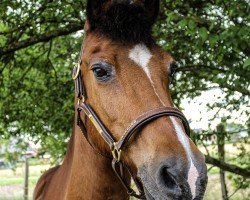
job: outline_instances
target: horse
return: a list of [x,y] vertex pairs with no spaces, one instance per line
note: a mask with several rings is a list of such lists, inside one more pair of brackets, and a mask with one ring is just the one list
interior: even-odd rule
[[[204,156],[190,138],[190,131],[188,122],[183,114],[175,107],[170,94],[170,84],[172,75],[176,69],[176,62],[170,54],[157,45],[151,33],[158,16],[160,4],[159,0],[88,0],[86,10],[87,17],[84,29],[85,37],[80,55],[79,62],[74,66],[73,75],[76,90],[75,99],[75,120],[72,134],[69,141],[65,158],[61,165],[47,171],[41,176],[36,186],[33,199],[38,200],[77,200],[81,199],[88,200],[126,200],[133,196],[139,199],[158,200],[199,200],[203,199],[207,182],[207,170]],[[131,188],[131,180],[134,186]]]

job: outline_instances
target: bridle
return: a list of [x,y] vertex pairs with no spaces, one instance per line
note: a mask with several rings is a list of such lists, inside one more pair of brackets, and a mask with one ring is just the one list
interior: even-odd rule
[[[91,107],[86,101],[87,98],[84,86],[83,81],[81,70],[82,60],[81,60],[83,53],[83,46],[80,55],[79,62],[74,66],[73,73],[72,77],[75,82],[75,88],[77,100],[77,124],[87,141],[90,145],[97,153],[101,155],[112,159],[112,168],[124,187],[126,188],[128,194],[137,198],[142,199],[146,199],[141,182],[137,177],[134,177],[131,171],[127,165],[122,162],[122,151],[126,145],[127,147],[131,138],[131,137],[147,124],[163,116],[173,116],[179,118],[182,122],[185,130],[188,136],[190,136],[190,130],[188,122],[184,115],[177,108],[169,107],[159,107],[148,111],[144,113],[134,120],[128,127],[124,132],[123,135],[119,141],[116,141],[102,122]],[[85,124],[81,118],[81,114],[82,110],[95,127],[104,140],[109,146],[113,157],[108,156],[101,152],[90,142]],[[138,191],[138,193],[130,187],[130,184],[126,182],[124,174],[124,169],[128,171],[136,186]]]

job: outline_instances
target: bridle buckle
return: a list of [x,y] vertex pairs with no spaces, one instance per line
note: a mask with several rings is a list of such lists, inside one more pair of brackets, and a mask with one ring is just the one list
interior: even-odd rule
[[113,157],[117,162],[120,162],[121,158],[121,156],[122,150],[117,148],[117,146],[116,142],[115,142],[112,147],[111,149]]
[[80,106],[80,104],[85,102],[85,97],[82,95],[81,97],[77,98],[77,105]]
[[[75,80],[76,80],[79,74],[81,65],[80,65],[79,61],[78,63],[75,63],[74,69],[72,75],[72,79]],[[76,73],[74,73],[74,72],[76,68]]]

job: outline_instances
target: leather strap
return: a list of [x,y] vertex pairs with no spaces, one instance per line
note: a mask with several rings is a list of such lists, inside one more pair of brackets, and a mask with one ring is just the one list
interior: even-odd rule
[[122,137],[117,144],[117,149],[119,150],[123,148],[128,142],[130,139],[135,133],[137,131],[145,125],[158,118],[164,116],[173,116],[178,118],[182,120],[183,125],[188,136],[190,137],[190,130],[189,125],[187,120],[184,116],[178,109],[171,107],[159,107],[161,108],[156,108],[149,111],[140,116],[135,120],[133,121],[125,132]]
[[[121,162],[119,162],[115,159],[113,159],[112,162],[112,167],[114,171],[124,187],[127,191],[127,193],[131,196],[133,196],[139,199],[146,199],[145,195],[144,194],[143,189],[139,181],[135,178],[134,177],[132,173],[128,167]],[[136,186],[139,193],[138,195],[125,181],[124,176],[124,168],[126,169],[133,180]]]
[[112,157],[106,154],[105,154],[97,149],[94,144],[91,143],[88,137],[87,130],[84,123],[83,122],[81,118],[81,110],[77,110],[77,124],[86,140],[96,153],[111,160],[113,159]]
[[86,103],[83,103],[79,105],[78,108],[79,111],[83,110],[86,115],[90,120],[96,128],[102,137],[109,146],[111,148],[112,148],[115,141],[112,136],[107,130],[100,120],[91,107],[91,106]]
[[121,138],[118,142],[115,142],[114,138],[113,137],[108,131],[102,123],[91,107],[91,106],[86,103],[82,103],[82,104],[78,106],[78,112],[84,111],[84,112],[91,121],[98,131],[102,137],[109,146],[111,150],[112,150],[115,146],[116,150],[120,150],[124,148],[124,147],[129,141],[132,136],[140,129],[147,124],[156,119],[165,116],[173,116],[178,118],[182,120],[184,128],[188,136],[190,136],[190,130],[189,125],[187,120],[184,116],[178,109],[169,107],[161,107],[153,109],[145,113],[132,122],[126,130]]
[[85,99],[86,97],[86,95],[84,86],[82,77],[80,68],[81,64],[79,62],[73,69],[73,73],[72,71],[74,81],[75,83],[75,93],[77,98],[80,99],[84,97]]
[[[128,166],[122,163],[121,161],[111,157],[105,154],[100,151],[90,142],[88,137],[86,128],[81,118],[81,111],[84,110],[85,114],[89,117],[92,122],[94,118],[96,120],[98,120],[93,124],[95,125],[97,121],[99,127],[97,129],[101,130],[99,129],[105,130],[100,132],[99,132],[103,138],[109,145],[111,149],[111,151],[114,147],[113,143],[115,143],[112,137],[105,128],[92,109],[89,104],[83,103],[80,107],[80,104],[77,109],[77,124],[79,127],[83,135],[89,144],[94,150],[98,154],[110,159],[112,159],[112,167],[115,173],[127,191],[127,193],[131,196],[133,196],[139,199],[145,199],[145,197],[141,183],[134,177]],[[139,194],[136,193],[130,186],[126,181],[124,175],[124,169],[126,169],[133,180],[139,192]]]

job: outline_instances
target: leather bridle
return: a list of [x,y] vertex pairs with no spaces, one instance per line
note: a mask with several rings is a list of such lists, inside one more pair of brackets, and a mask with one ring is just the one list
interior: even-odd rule
[[[83,48],[80,55],[79,62],[74,66],[72,78],[75,82],[75,86],[76,96],[78,100],[77,105],[77,124],[87,141],[96,152],[101,155],[112,159],[112,168],[124,187],[125,187],[129,195],[133,196],[140,199],[146,199],[141,182],[132,173],[128,166],[123,163],[121,159],[122,157],[122,151],[124,147],[129,145],[130,138],[142,128],[147,124],[163,116],[173,116],[179,118],[182,122],[185,130],[188,136],[190,136],[190,130],[188,122],[184,115],[177,108],[169,107],[159,107],[148,111],[144,113],[132,122],[124,132],[123,135],[119,141],[116,141],[107,129],[91,107],[86,101],[87,96],[85,90],[81,70]],[[81,117],[82,110],[90,120],[104,140],[109,146],[113,157],[108,156],[101,152],[90,142],[86,127]],[[130,187],[130,183],[126,182],[124,174],[124,169],[126,169],[135,183],[138,193]]]

